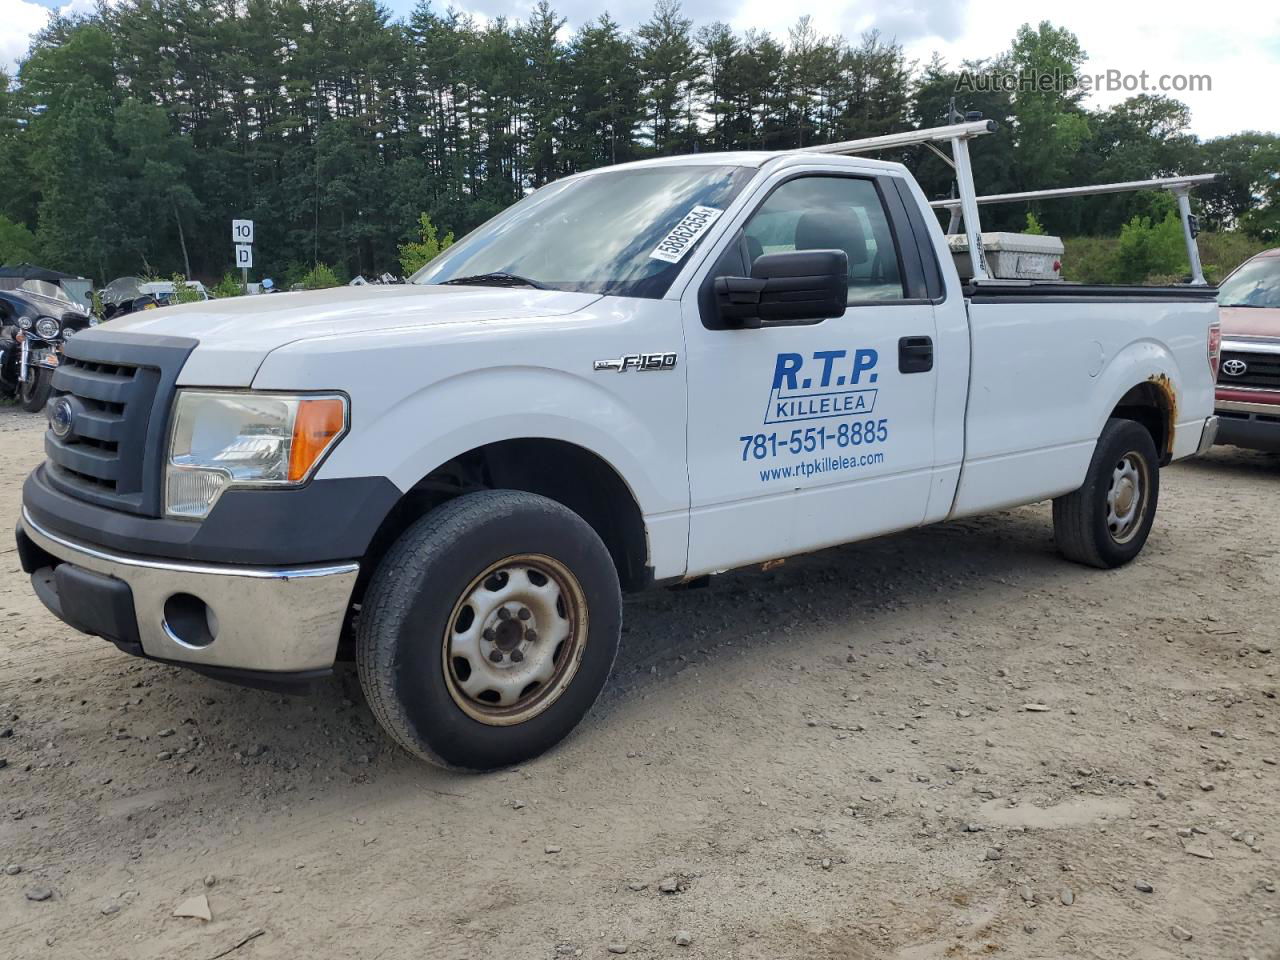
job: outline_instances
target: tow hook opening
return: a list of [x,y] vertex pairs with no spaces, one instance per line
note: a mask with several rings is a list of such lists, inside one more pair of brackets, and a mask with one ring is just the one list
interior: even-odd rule
[[178,593],[169,597],[165,602],[163,610],[163,628],[170,638],[184,647],[199,649],[209,646],[217,638],[218,624],[216,614],[204,601],[188,593]]

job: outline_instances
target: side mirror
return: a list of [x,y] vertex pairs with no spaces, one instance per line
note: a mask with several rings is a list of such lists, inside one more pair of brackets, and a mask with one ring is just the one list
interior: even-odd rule
[[721,276],[714,282],[715,297],[720,319],[728,327],[758,328],[767,325],[809,322],[842,316],[846,310],[848,283],[848,256],[843,250],[804,250],[762,255],[753,262],[750,278]]

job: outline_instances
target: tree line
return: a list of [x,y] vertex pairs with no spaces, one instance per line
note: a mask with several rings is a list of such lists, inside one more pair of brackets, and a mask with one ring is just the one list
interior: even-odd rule
[[[1139,95],[1109,109],[1089,109],[1073,91],[956,93],[961,71],[1078,72],[1087,56],[1071,32],[1048,23],[1022,27],[999,58],[954,65],[912,62],[894,39],[871,31],[855,39],[822,35],[803,16],[784,38],[716,23],[695,25],[674,0],[660,0],[647,20],[631,31],[604,14],[572,31],[546,0],[526,19],[485,21],[422,1],[405,19],[394,18],[373,0],[124,0],[76,18],[57,17],[38,35],[14,77],[0,77],[0,260],[33,259],[104,281],[121,274],[146,272],[216,279],[230,264],[229,220],[256,220],[256,273],[285,280],[326,262],[341,276],[396,271],[402,245],[425,241],[424,226],[459,236],[538,186],[575,171],[657,155],[744,149],[783,149],[947,123],[952,103],[1000,122],[1000,133],[975,141],[973,152],[980,192],[991,193],[1212,170],[1227,173],[1227,180],[1199,194],[1199,210],[1209,225],[1267,239],[1280,233],[1280,137],[1260,131],[1202,141],[1189,132],[1189,108],[1168,97]],[[1167,197],[1135,194],[1049,203],[1033,211],[1049,232],[1071,235],[1113,233],[1136,216],[1164,217]],[[908,162],[931,198],[951,190],[949,168],[920,147],[883,156]],[[985,226],[1018,230],[1029,208],[984,209]]]

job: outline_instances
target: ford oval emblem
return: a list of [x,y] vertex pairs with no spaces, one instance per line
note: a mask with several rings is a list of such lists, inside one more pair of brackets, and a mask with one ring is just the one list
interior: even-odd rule
[[60,397],[51,405],[48,417],[51,431],[58,439],[65,439],[71,432],[74,422],[74,411],[71,403],[66,397]]
[[1222,366],[1223,372],[1230,376],[1237,377],[1243,375],[1248,369],[1245,361],[1236,358],[1232,358],[1225,361]]

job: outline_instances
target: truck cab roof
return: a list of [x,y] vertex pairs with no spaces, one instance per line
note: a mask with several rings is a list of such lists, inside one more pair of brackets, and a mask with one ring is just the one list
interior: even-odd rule
[[816,151],[792,151],[730,151],[699,153],[652,158],[598,168],[573,175],[579,177],[602,175],[635,169],[671,166],[697,166],[720,165],[757,169],[772,161],[782,165],[801,164],[810,165],[817,160],[835,165],[895,172],[906,171],[901,163],[877,160],[863,156],[846,156]]

